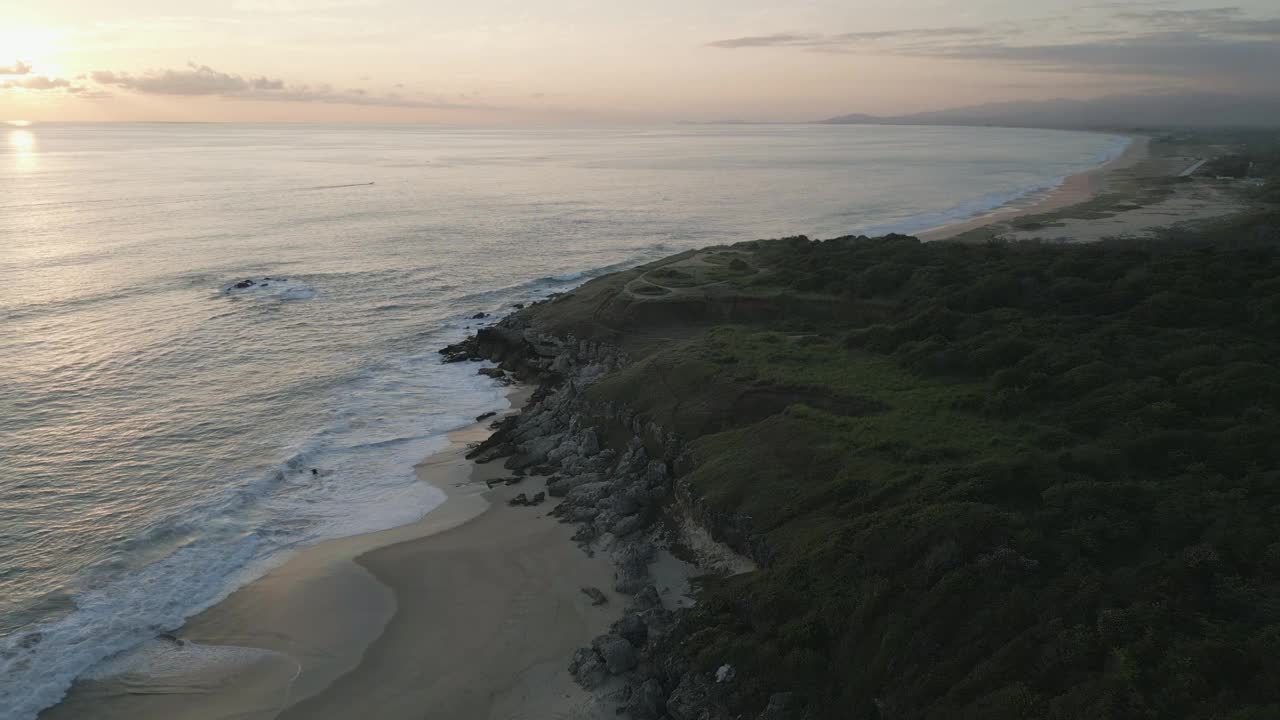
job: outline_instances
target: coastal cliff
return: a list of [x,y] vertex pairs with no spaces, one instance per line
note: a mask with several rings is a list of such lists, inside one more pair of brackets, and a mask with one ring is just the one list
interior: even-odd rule
[[[521,414],[507,419],[470,456],[523,473],[546,475],[556,517],[579,526],[575,538],[587,552],[608,552],[616,567],[614,590],[632,598],[613,630],[576,654],[569,669],[584,687],[608,689],[622,713],[636,719],[1250,717],[1278,708],[1280,615],[1280,451],[1273,441],[1280,426],[1280,256],[1275,217],[1259,217],[1225,243],[1212,236],[1159,244],[1111,243],[1089,246],[923,244],[909,237],[761,240],[687,253],[606,277],[519,311],[442,352],[450,361],[489,360],[539,389]],[[672,607],[649,571],[658,552],[674,553],[703,568],[693,607]]]

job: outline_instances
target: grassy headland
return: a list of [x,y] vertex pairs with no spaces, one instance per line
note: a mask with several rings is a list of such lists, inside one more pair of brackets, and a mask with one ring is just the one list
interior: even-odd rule
[[1262,718],[1280,714],[1280,326],[1280,213],[1266,210],[1161,241],[1117,241],[1086,245],[922,243],[909,237],[763,240],[684,254],[602,279],[524,312],[538,331],[616,344],[632,361],[588,389],[593,400],[621,403],[682,437],[686,450],[674,467],[691,498],[727,521],[711,530],[762,565],[757,572],[705,581],[679,650],[699,672],[732,663],[737,679],[718,687],[717,708],[754,717],[775,691],[797,692],[814,718]]

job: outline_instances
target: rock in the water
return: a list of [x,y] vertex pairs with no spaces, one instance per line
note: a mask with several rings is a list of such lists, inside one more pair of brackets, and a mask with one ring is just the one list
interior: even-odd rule
[[460,362],[470,360],[482,360],[486,358],[480,353],[479,346],[475,337],[470,337],[462,341],[445,347],[438,351],[443,357],[445,362],[450,363]]
[[525,493],[520,493],[508,501],[509,506],[525,506],[529,504],[529,500]]
[[503,379],[505,376],[505,371],[500,368],[481,368],[476,372],[478,374],[495,379]]
[[490,315],[485,312],[476,312],[470,319],[482,319],[486,318]]
[[592,601],[592,605],[597,606],[608,603],[608,599],[600,589],[594,587],[588,586],[581,588],[581,592],[587,595]]
[[637,653],[632,645],[620,636],[612,635],[602,635],[593,640],[592,647],[602,658],[609,673],[615,675],[623,673],[634,668],[638,661]]
[[498,413],[491,411],[482,414],[476,417],[476,421],[479,422],[489,418],[493,417]]
[[574,654],[568,669],[570,673],[581,686],[589,690],[599,687],[607,678],[607,668],[600,656],[594,650],[587,648],[579,648]]
[[528,505],[531,506],[537,506],[541,504],[545,501],[546,497],[545,492],[538,492],[530,499]]

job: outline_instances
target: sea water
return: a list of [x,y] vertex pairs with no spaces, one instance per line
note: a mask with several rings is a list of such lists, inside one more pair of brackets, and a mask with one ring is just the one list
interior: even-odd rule
[[502,390],[469,363],[442,365],[435,350],[474,329],[473,313],[498,313],[600,274],[696,246],[803,233],[813,236],[915,231],[981,213],[1107,160],[1123,149],[1124,139],[1098,134],[1008,129],[845,126],[692,126],[613,129],[492,129],[419,126],[43,125],[0,129],[0,710],[3,720],[27,720],[58,700],[74,680],[228,595],[304,544],[413,522],[442,501],[442,493],[415,480],[411,466],[445,444],[445,433],[505,404]]

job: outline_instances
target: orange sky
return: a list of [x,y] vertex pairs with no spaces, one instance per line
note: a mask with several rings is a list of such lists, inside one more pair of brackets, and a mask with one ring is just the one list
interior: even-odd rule
[[1086,98],[1110,93],[1194,88],[1255,93],[1274,84],[1262,69],[1280,64],[1280,22],[1266,1],[1226,8],[1196,2],[1088,2],[985,0],[957,3],[938,0],[767,2],[759,0],[655,0],[627,3],[574,0],[474,0],[468,3],[398,0],[43,0],[10,7],[0,28],[0,119],[58,120],[313,121],[538,123],[659,122],[678,120],[807,120],[853,112],[893,114],[1012,99]]

